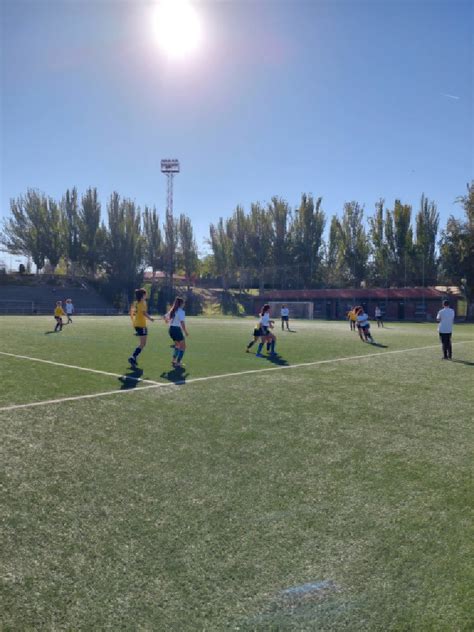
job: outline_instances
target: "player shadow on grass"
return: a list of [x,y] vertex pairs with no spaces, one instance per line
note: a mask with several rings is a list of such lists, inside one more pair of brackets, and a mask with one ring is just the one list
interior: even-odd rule
[[465,360],[453,359],[452,362],[454,363],[458,363],[463,364],[467,366],[474,366],[474,362],[466,361]]
[[168,371],[165,371],[160,374],[160,377],[169,381],[176,385],[181,386],[185,384],[188,376],[185,367],[174,367]]
[[118,378],[121,383],[120,390],[127,390],[131,389],[136,388],[143,374],[143,370],[139,368],[130,369],[129,368],[126,373]]
[[383,348],[388,348],[388,345],[383,345],[385,344],[378,343],[374,341],[375,342],[367,343],[370,344],[372,346]]
[[62,330],[57,331],[55,330],[51,330],[43,333],[45,334],[43,335],[49,335],[51,334],[58,333]]
[[280,354],[276,353],[272,354],[263,356],[264,359],[273,364],[280,366],[287,366],[289,365],[287,360],[283,358]]

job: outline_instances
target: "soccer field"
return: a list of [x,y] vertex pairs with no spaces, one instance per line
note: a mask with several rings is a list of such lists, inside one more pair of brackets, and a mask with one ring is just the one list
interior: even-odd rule
[[137,343],[128,317],[78,317],[60,333],[51,333],[55,322],[49,317],[1,317],[0,322],[0,419],[2,430],[2,629],[9,630],[367,630],[472,630],[474,626],[474,485],[474,325],[455,325],[452,362],[443,361],[435,325],[388,323],[386,329],[371,328],[378,346],[362,343],[346,322],[293,321],[294,332],[282,332],[277,325],[277,357],[270,359],[244,353],[256,320],[189,318],[185,370],[172,371],[170,341],[163,323],[150,324],[148,345],[139,358],[139,371],[130,371],[126,360]]

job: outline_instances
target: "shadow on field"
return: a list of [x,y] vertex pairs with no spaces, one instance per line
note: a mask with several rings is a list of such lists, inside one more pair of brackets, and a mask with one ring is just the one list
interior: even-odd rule
[[169,381],[177,385],[184,385],[188,376],[185,367],[173,367],[171,370],[161,373],[160,377]]
[[372,344],[370,345],[381,348],[388,348],[388,345],[383,345],[385,344],[378,343],[374,341],[374,342],[368,344]]
[[59,331],[51,330],[43,333],[45,334],[43,335],[48,335],[56,333],[59,333]]
[[463,364],[467,366],[474,366],[474,362],[466,361],[465,360],[453,359],[452,362],[454,363],[458,363]]
[[276,353],[273,354],[264,356],[264,359],[273,364],[280,366],[289,366],[288,361],[281,356],[280,354]]
[[121,383],[121,390],[127,390],[135,388],[143,374],[143,370],[138,368],[130,369],[122,376],[118,378]]

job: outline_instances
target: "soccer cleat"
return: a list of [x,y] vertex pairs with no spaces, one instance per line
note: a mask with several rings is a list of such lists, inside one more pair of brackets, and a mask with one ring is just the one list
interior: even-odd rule
[[255,354],[256,356],[257,357],[263,358],[264,356],[263,354],[259,353]]

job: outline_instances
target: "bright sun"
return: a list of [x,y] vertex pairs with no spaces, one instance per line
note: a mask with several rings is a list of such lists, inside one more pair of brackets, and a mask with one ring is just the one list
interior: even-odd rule
[[198,49],[201,43],[202,37],[202,31],[200,19],[197,13],[189,0],[163,0],[157,5],[154,20],[155,31],[158,44],[167,55],[174,58],[180,58],[190,55]]

